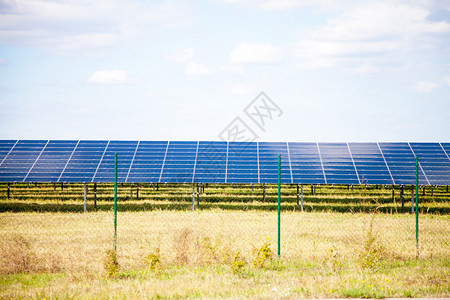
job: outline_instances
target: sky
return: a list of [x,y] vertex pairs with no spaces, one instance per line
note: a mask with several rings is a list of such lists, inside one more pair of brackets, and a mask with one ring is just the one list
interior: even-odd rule
[[0,139],[89,139],[112,140],[238,140],[318,142],[450,141],[450,1],[436,0],[206,0],[202,1],[84,0],[0,0]]

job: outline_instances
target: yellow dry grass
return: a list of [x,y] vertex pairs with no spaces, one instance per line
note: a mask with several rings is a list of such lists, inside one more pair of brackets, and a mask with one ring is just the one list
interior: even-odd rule
[[[0,297],[63,297],[89,297],[96,298],[117,297],[202,298],[227,297],[240,298],[318,297],[441,296],[449,296],[450,216],[424,215],[420,217],[420,260],[416,261],[415,222],[413,215],[283,212],[281,223],[281,259],[276,260],[277,240],[277,212],[213,210],[194,211],[120,212],[118,216],[117,251],[120,270],[116,278],[106,280],[103,262],[107,250],[112,249],[114,233],[112,212],[82,213],[0,213]],[[265,268],[251,267],[252,252],[269,241],[274,260]],[[147,269],[144,257],[157,252],[160,256],[161,266],[157,271]],[[233,273],[230,266],[237,251],[245,264],[243,272]],[[364,253],[369,230],[380,250],[371,254]],[[359,260],[363,253],[381,262],[372,268],[363,267]]]

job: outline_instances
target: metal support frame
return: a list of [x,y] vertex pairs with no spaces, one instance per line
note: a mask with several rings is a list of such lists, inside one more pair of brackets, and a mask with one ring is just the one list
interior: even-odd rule
[[303,185],[301,185],[301,210],[303,213]]
[[87,198],[88,188],[87,183],[84,183],[84,213],[86,213],[87,209]]
[[392,186],[392,199],[395,204],[395,188],[393,184]]
[[299,184],[297,184],[297,209],[300,209],[299,202]]
[[94,192],[94,207],[96,211],[97,209],[97,184],[95,181],[93,190]]
[[139,188],[140,190],[139,184],[137,184],[136,189],[136,199],[139,199]]
[[192,188],[192,211],[196,210],[195,209],[195,183],[193,183]]
[[7,186],[7,199],[10,199],[10,184],[8,181]]
[[402,210],[404,207],[404,186],[402,185],[400,185],[400,198],[402,205]]
[[63,192],[64,188],[64,183],[62,181],[61,185],[61,189]]
[[264,184],[263,182],[263,202],[265,202],[266,196],[265,182]]
[[199,183],[197,183],[197,209],[199,209],[199,200],[200,202],[199,193]]
[[425,194],[425,186],[424,184],[423,189],[422,195],[425,196],[426,192]]

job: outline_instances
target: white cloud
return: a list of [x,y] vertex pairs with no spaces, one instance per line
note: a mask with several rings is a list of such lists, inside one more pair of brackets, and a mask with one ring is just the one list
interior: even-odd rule
[[256,93],[256,89],[253,85],[245,84],[236,84],[232,86],[231,85],[230,91],[232,94],[241,95],[254,94]]
[[234,64],[257,63],[265,64],[276,63],[281,62],[283,57],[283,50],[279,47],[275,47],[269,44],[261,43],[242,43],[235,47],[231,52],[229,56],[230,62]]
[[446,76],[444,79],[445,82],[447,86],[450,86],[450,76]]
[[425,93],[431,92],[436,89],[439,85],[433,82],[419,82],[414,85],[413,89],[418,92]]
[[355,68],[351,63],[361,65],[361,59],[386,57],[390,53],[417,51],[424,48],[424,38],[426,38],[426,45],[429,50],[435,47],[434,35],[450,33],[450,23],[444,22],[433,22],[428,20],[429,11],[421,7],[417,7],[412,4],[402,4],[398,2],[389,2],[377,1],[372,3],[361,2],[351,10],[347,10],[339,16],[328,20],[327,24],[320,27],[299,42],[295,44],[292,50],[294,56],[298,59],[296,66],[300,68],[323,68],[337,66],[343,64],[351,68]]
[[169,61],[177,63],[181,63],[186,62],[190,60],[194,57],[195,53],[195,49],[191,48],[184,48],[186,49],[181,49],[169,54],[165,55],[164,58]]
[[183,3],[176,1],[167,1],[162,3],[146,2],[124,2],[120,0],[94,0],[72,1],[46,0],[15,0],[0,4],[0,44],[7,44],[39,48],[62,55],[90,55],[89,50],[112,46],[140,36],[155,28],[180,27],[190,22],[190,9]]
[[186,67],[186,74],[189,75],[207,76],[213,74],[213,71],[208,68],[202,64],[197,63],[193,62],[190,62]]
[[246,71],[245,70],[242,66],[236,65],[223,65],[219,67],[220,70],[226,73],[242,74]]
[[346,69],[346,72],[352,74],[363,74],[376,73],[380,71],[380,69],[372,65],[368,64],[364,64],[354,68],[350,68]]
[[336,1],[330,0],[223,0],[225,3],[240,4],[261,9],[270,11],[275,10],[284,10],[291,9],[296,7],[305,6],[317,6],[328,7],[332,5]]
[[93,83],[114,84],[129,84],[136,83],[139,81],[137,78],[133,78],[129,77],[125,71],[117,70],[103,70],[99,71],[96,71],[88,80],[89,83]]

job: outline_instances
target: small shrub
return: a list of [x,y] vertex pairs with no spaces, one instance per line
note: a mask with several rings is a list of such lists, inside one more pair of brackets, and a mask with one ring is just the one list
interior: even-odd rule
[[231,264],[231,269],[234,274],[242,274],[245,270],[245,263],[240,256],[240,252],[236,252],[236,253],[234,256],[234,258]]
[[329,257],[327,257],[326,261],[327,261],[333,271],[334,272],[338,272],[342,269],[343,265],[342,259],[337,248],[333,246],[333,247],[329,249]]
[[10,239],[6,239],[3,244],[1,248],[0,258],[1,262],[1,273],[11,274],[14,273],[26,273],[32,271],[36,271],[38,266],[37,267],[38,260],[36,256],[33,252],[31,248],[30,242],[22,236],[18,235],[13,235]]
[[252,260],[252,264],[254,268],[260,268],[264,267],[267,261],[271,260],[272,256],[272,254],[270,246],[270,242],[265,242],[259,249],[255,247],[253,248],[252,253],[253,258]]
[[220,236],[219,236],[214,239],[207,237],[202,237],[197,239],[195,245],[195,255],[197,263],[204,264],[223,264],[230,263],[232,258],[230,248],[224,245]]
[[378,242],[376,236],[373,232],[373,216],[370,222],[370,224],[361,249],[358,255],[358,261],[362,268],[376,270],[380,268],[384,256],[385,250],[382,244]]
[[116,251],[112,250],[107,250],[106,253],[104,260],[104,264],[105,274],[107,278],[111,278],[116,276],[118,272],[119,268],[119,265],[117,257]]
[[160,250],[161,249],[157,248],[154,253],[151,253],[146,256],[145,255],[144,261],[145,265],[151,270],[154,271],[160,270],[161,266],[161,261]]

